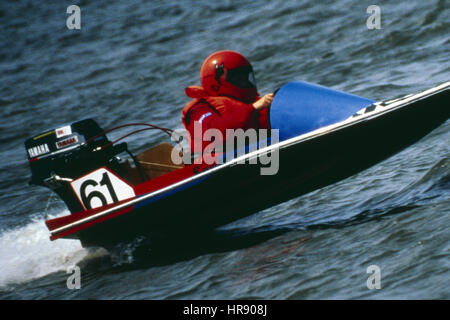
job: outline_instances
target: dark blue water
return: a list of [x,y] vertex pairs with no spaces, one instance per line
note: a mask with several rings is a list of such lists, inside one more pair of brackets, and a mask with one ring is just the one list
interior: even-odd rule
[[[0,169],[0,299],[212,299],[260,298],[265,299],[450,299],[450,273],[450,188],[449,123],[444,124],[419,142],[384,162],[344,181],[258,213],[225,227],[209,245],[191,244],[165,253],[159,252],[137,240],[112,252],[83,249],[78,241],[64,240],[50,242],[44,222],[47,218],[68,214],[64,204],[45,189],[27,185],[30,176],[23,141],[34,134],[86,117],[93,117],[105,128],[139,120],[171,128],[180,128],[180,111],[188,100],[184,95],[185,86],[199,83],[198,74],[202,60],[215,50],[230,49],[242,52],[253,62],[261,94],[271,92],[287,81],[303,80],[377,100],[389,99],[427,89],[450,79],[450,13],[448,1],[377,2],[381,9],[381,30],[367,30],[367,4],[352,0],[314,2],[310,1],[113,1],[40,2],[24,0],[0,3]],[[167,139],[163,134],[146,131],[130,138],[127,143],[135,153]],[[68,30],[66,9],[71,3],[81,6],[81,30]],[[75,265],[81,267],[81,290],[68,290],[66,269]],[[369,265],[378,265],[381,271],[381,290],[369,290],[366,285]]]

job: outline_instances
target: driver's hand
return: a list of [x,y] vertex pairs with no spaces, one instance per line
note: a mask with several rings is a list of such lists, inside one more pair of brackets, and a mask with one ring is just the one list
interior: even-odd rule
[[270,107],[272,103],[274,96],[273,92],[265,95],[254,103],[253,102],[253,106],[256,110],[260,110],[264,108]]

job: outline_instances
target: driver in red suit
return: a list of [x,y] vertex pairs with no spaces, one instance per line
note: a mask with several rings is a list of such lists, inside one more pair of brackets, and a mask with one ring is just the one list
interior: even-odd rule
[[[260,98],[257,90],[252,66],[244,56],[237,52],[228,50],[212,53],[204,62],[200,71],[200,78],[202,86],[190,86],[185,89],[186,95],[193,99],[182,109],[182,122],[189,133],[191,152],[198,151],[202,152],[211,141],[203,141],[203,133],[209,129],[217,129],[222,133],[222,137],[226,140],[226,129],[269,129],[268,111],[273,99],[272,92]],[[201,132],[194,135],[194,122],[201,125]]]

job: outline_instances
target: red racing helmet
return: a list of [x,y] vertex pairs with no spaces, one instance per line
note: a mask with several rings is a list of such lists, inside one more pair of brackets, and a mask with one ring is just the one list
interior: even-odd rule
[[252,66],[248,60],[242,55],[234,51],[226,50],[216,52],[207,57],[202,66],[200,72],[200,77],[202,86],[209,94],[219,96],[230,96],[246,103],[254,102],[257,92],[256,84]]

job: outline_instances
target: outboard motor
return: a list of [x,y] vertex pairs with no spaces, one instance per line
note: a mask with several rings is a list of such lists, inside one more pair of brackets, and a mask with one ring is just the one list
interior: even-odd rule
[[128,151],[126,143],[111,145],[106,148],[102,148],[110,143],[103,130],[93,119],[85,119],[56,129],[48,130],[25,141],[25,145],[32,174],[30,184],[48,187],[61,197],[72,213],[85,210],[73,190],[70,183],[74,180],[102,166],[109,168],[120,175],[123,167],[120,160],[116,155],[122,152]]

